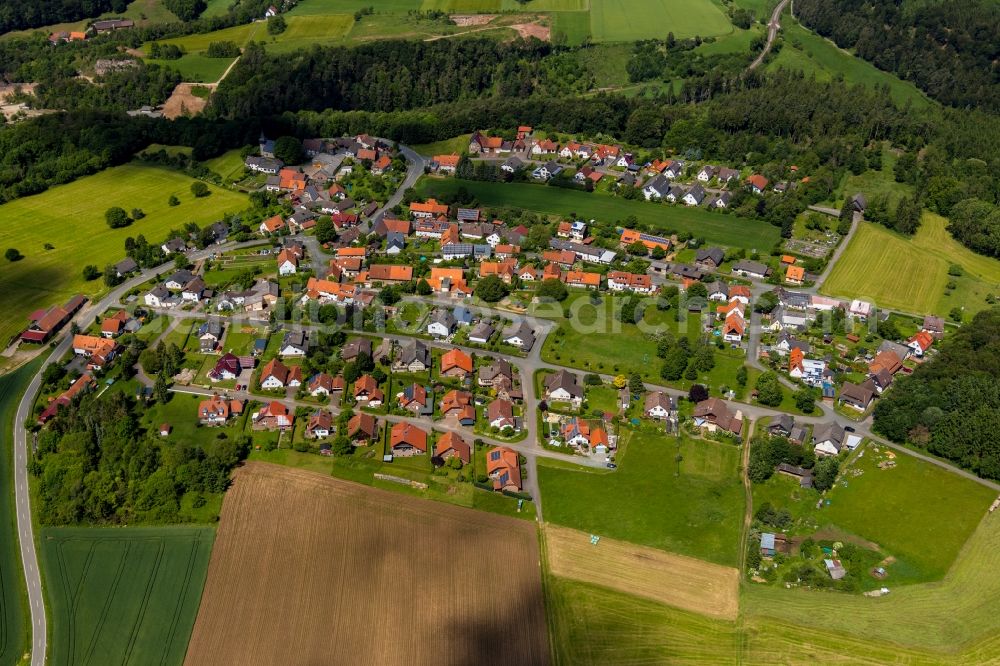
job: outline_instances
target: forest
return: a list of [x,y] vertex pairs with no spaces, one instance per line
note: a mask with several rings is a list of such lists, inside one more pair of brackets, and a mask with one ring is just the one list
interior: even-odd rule
[[39,433],[38,454],[32,461],[32,473],[39,478],[39,519],[46,524],[56,525],[82,523],[103,524],[124,524],[139,520],[149,522],[175,522],[179,520],[180,498],[188,492],[203,495],[223,492],[228,485],[231,469],[248,453],[249,445],[246,436],[228,438],[224,433],[201,446],[183,442],[166,445],[154,434],[141,429],[138,409],[133,401],[122,392],[111,392],[100,399],[88,396],[61,411],[48,427]]
[[909,442],[956,463],[986,478],[1000,480],[1000,432],[998,428],[1000,409],[1000,307],[979,313],[943,343],[937,356],[922,365],[910,376],[901,377],[894,386],[878,403],[874,413],[874,430],[896,442]]
[[96,17],[105,12],[123,12],[128,4],[128,0],[3,0],[0,4],[0,34],[10,31],[33,28],[56,23],[72,22]]
[[794,12],[801,22],[821,35],[831,38],[839,47],[853,49],[856,55],[887,71],[913,82],[930,96],[944,104],[960,108],[976,107],[1000,112],[1000,69],[996,65],[1000,52],[1000,5],[990,0],[949,0],[941,2],[901,2],[897,0],[841,0],[835,3],[824,0],[797,0]]

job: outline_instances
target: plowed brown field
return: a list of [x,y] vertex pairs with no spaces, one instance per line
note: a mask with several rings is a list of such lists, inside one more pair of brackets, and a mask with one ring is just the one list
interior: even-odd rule
[[301,664],[443,665],[448,664],[549,664],[550,657],[542,593],[538,543],[534,524],[430,501],[414,499],[300,470],[251,462],[238,471],[224,502],[207,580],[185,663],[190,666]]

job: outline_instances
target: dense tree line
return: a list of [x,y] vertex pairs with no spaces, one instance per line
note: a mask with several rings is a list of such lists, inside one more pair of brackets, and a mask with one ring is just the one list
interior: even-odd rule
[[96,17],[105,12],[123,12],[128,4],[128,0],[4,0],[0,5],[0,34],[10,31],[39,27],[51,24],[74,22],[84,19]]
[[955,238],[975,251],[992,256],[1000,257],[1000,208],[992,203],[973,198],[961,201],[951,208],[948,229]]
[[913,82],[930,96],[945,104],[958,107],[978,107],[1000,112],[1000,70],[996,65],[1000,52],[1000,6],[988,0],[949,0],[945,2],[900,2],[896,0],[844,0],[834,3],[824,0],[799,0],[795,6],[796,16],[805,24],[820,34],[831,38],[841,47],[854,49],[857,55],[878,67]]
[[977,314],[970,324],[962,327],[943,343],[937,356],[919,366],[912,375],[899,378],[892,389],[879,401],[874,413],[874,430],[896,442],[909,442],[971,470],[985,478],[1000,479],[1000,431],[997,427],[1000,410],[1000,309],[994,308]]
[[136,406],[124,393],[114,392],[97,399],[90,395],[62,410],[39,435],[37,453],[30,470],[39,480],[39,516],[42,523],[59,525],[76,523],[119,524],[137,521],[173,522],[181,519],[179,502],[186,493],[194,493],[194,505],[204,504],[206,494],[220,493],[227,487],[231,470],[248,452],[248,440],[245,436],[228,437],[223,432],[203,445],[182,441],[165,445],[156,435],[143,429]]

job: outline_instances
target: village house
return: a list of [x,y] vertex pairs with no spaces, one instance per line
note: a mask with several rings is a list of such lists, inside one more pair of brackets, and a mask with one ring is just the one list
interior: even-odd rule
[[75,334],[72,342],[74,353],[87,359],[86,368],[91,369],[102,369],[115,358],[120,348],[116,341],[102,337],[80,334]]
[[473,372],[473,359],[466,353],[458,349],[452,349],[445,353],[441,358],[441,370],[440,374],[445,377],[464,379]]
[[806,427],[796,424],[793,417],[787,414],[781,414],[773,417],[767,427],[768,435],[785,437],[795,444],[803,444],[807,433]]
[[458,434],[449,431],[441,436],[435,446],[434,451],[434,456],[442,460],[447,460],[454,457],[458,458],[465,464],[470,464],[471,460],[471,446],[461,438]]
[[260,380],[261,388],[267,390],[276,390],[288,387],[295,387],[301,385],[301,366],[294,366],[290,368],[281,363],[279,359],[273,359],[263,367],[261,371]]
[[[208,374],[209,380],[213,382],[235,380],[240,374],[244,368],[240,358],[231,353],[225,353],[217,362],[213,369]],[[248,359],[250,364],[246,367],[253,368],[253,359]]]
[[378,434],[378,426],[375,417],[367,413],[359,412],[349,420],[347,430],[347,438],[355,445],[366,445],[377,438]]
[[307,383],[307,390],[312,397],[325,397],[331,395],[334,391],[335,380],[339,378],[341,381],[341,390],[342,390],[343,379],[340,377],[336,378],[323,371],[312,376]]
[[723,400],[713,397],[700,402],[696,405],[692,414],[695,425],[703,428],[710,432],[721,431],[741,436],[743,425],[743,416],[740,410],[731,410]]
[[330,411],[323,409],[317,409],[309,417],[305,431],[305,437],[312,439],[325,439],[335,432],[333,417]]
[[341,351],[340,358],[346,362],[354,361],[363,355],[373,359],[373,352],[372,341],[370,338],[358,337],[349,340],[345,343]]
[[412,202],[409,206],[411,216],[415,218],[433,218],[444,215],[448,215],[449,209],[447,205],[438,203],[435,199],[431,198],[423,202]]
[[214,394],[211,398],[199,402],[198,410],[197,412],[199,421],[202,425],[213,426],[224,425],[231,417],[240,415],[243,411],[244,403],[240,400],[234,399],[230,400]]
[[907,345],[912,351],[913,355],[919,358],[924,356],[931,348],[934,342],[934,336],[929,332],[925,330],[921,330],[913,336],[907,341]]
[[405,372],[414,373],[423,372],[430,368],[431,364],[431,354],[429,349],[425,343],[416,339],[410,338],[401,344],[398,357],[394,363],[392,368],[394,372]]
[[651,294],[656,292],[656,288],[653,284],[650,276],[646,274],[639,274],[620,271],[610,271],[607,275],[607,286],[612,291],[629,291],[642,294]]
[[361,403],[370,408],[376,408],[382,405],[384,401],[384,393],[379,387],[377,380],[371,374],[365,374],[356,380],[353,389],[353,396],[356,402]]
[[517,452],[507,447],[496,447],[487,452],[487,476],[493,480],[494,491],[500,491],[517,492],[521,490],[522,485],[520,467],[520,460]]
[[758,262],[746,260],[739,260],[732,266],[732,274],[758,279],[764,279],[768,277],[772,271],[770,267],[765,264]]
[[291,429],[294,423],[294,412],[285,405],[277,401],[271,401],[264,406],[252,415],[253,427],[256,430],[283,431]]
[[476,412],[475,407],[472,402],[473,398],[472,394],[466,391],[462,391],[453,389],[447,392],[443,397],[441,404],[441,412],[444,418],[457,420],[461,425],[468,426],[474,425],[476,418]]
[[278,351],[278,355],[283,358],[291,357],[296,358],[300,358],[305,357],[308,352],[309,344],[308,333],[304,330],[295,330],[293,331],[288,331],[284,334],[281,345]]
[[85,372],[73,382],[68,389],[61,394],[54,400],[50,402],[40,414],[37,420],[38,424],[43,425],[56,416],[59,410],[70,405],[75,397],[85,393],[98,384],[91,374]]
[[474,326],[470,332],[468,338],[469,342],[477,344],[487,344],[494,334],[495,333],[495,329],[490,321],[484,319]]
[[433,413],[433,405],[431,401],[430,394],[427,388],[416,383],[412,383],[396,396],[399,406],[417,415],[429,415]]
[[414,425],[406,422],[394,424],[390,433],[390,448],[393,456],[408,457],[427,453],[428,447],[428,433]]
[[517,429],[517,421],[514,415],[513,403],[507,400],[497,398],[488,404],[486,412],[486,417],[490,427],[494,427],[502,430],[508,427],[513,429]]
[[110,317],[105,317],[101,322],[101,336],[107,338],[114,338],[119,336],[124,330],[129,319],[128,313],[124,310],[120,310]]
[[876,391],[874,384],[871,380],[866,380],[864,383],[859,385],[851,382],[844,382],[842,386],[839,399],[842,404],[849,406],[859,411],[866,411],[875,397]]
[[199,348],[202,353],[210,353],[215,352],[218,348],[222,338],[224,329],[222,322],[216,319],[212,319],[202,323],[197,332],[199,343]]
[[817,456],[837,456],[844,447],[846,437],[846,433],[843,427],[833,422],[816,425],[813,434],[814,451]]
[[529,352],[534,343],[535,339],[534,332],[529,323],[525,319],[519,322],[515,321],[503,330],[501,334],[503,343],[520,348],[523,352]]
[[545,377],[544,381],[545,395],[547,400],[563,402],[570,402],[574,407],[578,408],[582,402],[584,394],[583,390],[579,383],[577,375],[566,370],[560,370]]
[[666,238],[653,235],[641,232],[631,229],[623,229],[620,238],[620,242],[621,246],[626,247],[640,241],[650,252],[658,247],[666,252],[671,248],[671,240]]
[[428,334],[437,338],[445,338],[451,335],[456,330],[456,321],[454,316],[450,310],[438,308],[431,313],[427,329]]
[[676,399],[660,391],[646,393],[644,404],[644,413],[647,418],[658,420],[666,420],[675,421],[677,418],[677,403]]

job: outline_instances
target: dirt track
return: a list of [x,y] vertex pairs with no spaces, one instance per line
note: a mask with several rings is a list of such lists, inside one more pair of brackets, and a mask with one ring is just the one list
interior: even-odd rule
[[601,537],[597,546],[592,545],[587,533],[548,524],[544,530],[546,547],[551,573],[558,576],[592,583],[716,618],[735,620],[737,615],[739,575],[736,569],[628,543]]
[[183,83],[179,83],[170,96],[164,104],[163,111],[165,117],[172,120],[181,116],[187,113],[193,116],[202,112],[207,104],[207,99],[195,96],[192,92],[192,87],[197,84]]
[[452,664],[548,664],[549,656],[535,524],[390,493],[304,471],[260,463],[250,463],[238,471],[225,500],[206,585],[185,663],[191,666],[289,664],[397,664],[409,666]]

